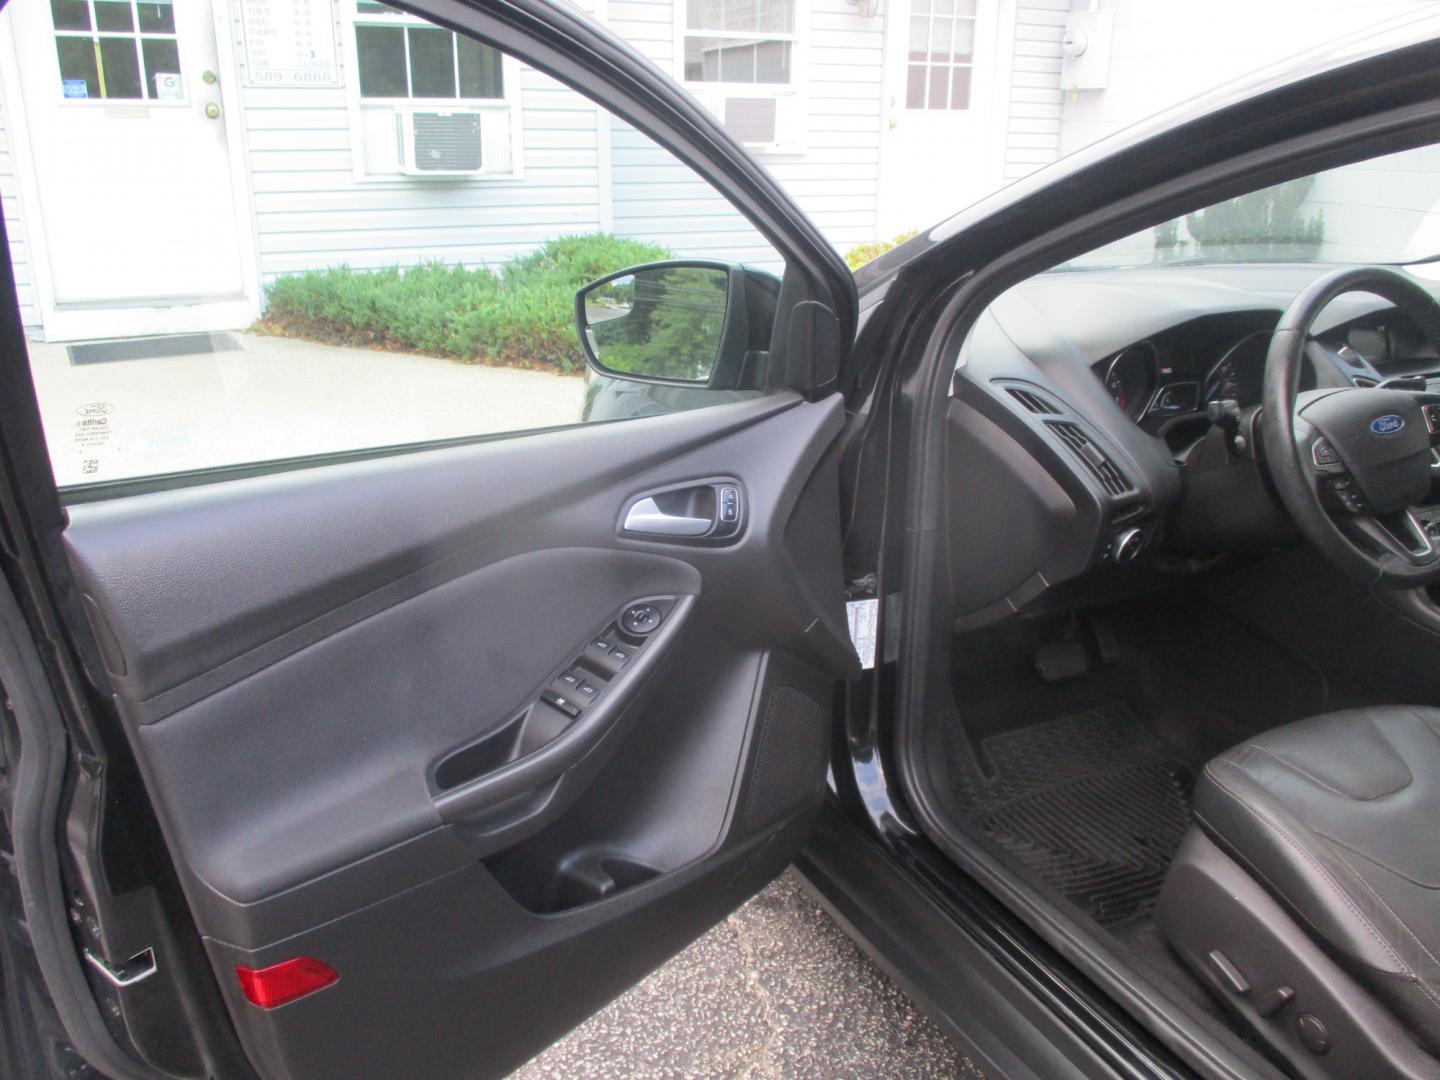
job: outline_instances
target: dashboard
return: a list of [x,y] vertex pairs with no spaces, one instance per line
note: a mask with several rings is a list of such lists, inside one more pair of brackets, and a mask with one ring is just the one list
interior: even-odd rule
[[[1149,428],[1163,428],[1166,421],[1202,412],[1210,402],[1225,399],[1236,401],[1242,408],[1260,404],[1265,365],[1272,329],[1279,317],[1268,314],[1236,313],[1201,317],[1129,345],[1091,367],[1117,405],[1129,418]],[[1302,389],[1313,389],[1319,380],[1313,360],[1302,374]]]
[[[976,626],[1016,611],[1060,583],[1106,566],[1113,568],[1157,549],[1200,560],[1245,546],[1268,550],[1289,537],[1290,523],[1271,494],[1257,435],[1267,356],[1274,327],[1293,299],[1330,266],[1230,264],[1048,272],[1000,295],[977,321],[957,359],[947,431],[951,494],[950,553],[957,628]],[[1440,355],[1409,320],[1376,295],[1353,293],[1336,298],[1314,324],[1300,389],[1377,385],[1396,378],[1440,390]],[[1220,423],[1211,423],[1206,405],[1226,401]]]

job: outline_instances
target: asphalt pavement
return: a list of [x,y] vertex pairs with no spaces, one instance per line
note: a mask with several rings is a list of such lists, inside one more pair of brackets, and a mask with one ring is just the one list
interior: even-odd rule
[[880,1078],[983,1077],[953,1043],[875,966],[806,893],[794,871],[788,871],[771,886],[643,982],[514,1074],[511,1080],[659,1080],[663,1078]]

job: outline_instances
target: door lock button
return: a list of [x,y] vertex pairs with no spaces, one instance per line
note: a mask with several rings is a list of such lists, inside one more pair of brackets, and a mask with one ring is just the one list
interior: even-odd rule
[[729,524],[736,524],[739,519],[739,489],[733,485],[723,485],[718,488],[719,498],[719,518],[722,523]]
[[622,614],[620,622],[622,628],[625,632],[638,637],[647,636],[660,626],[663,617],[658,607],[651,604],[642,603],[633,605]]

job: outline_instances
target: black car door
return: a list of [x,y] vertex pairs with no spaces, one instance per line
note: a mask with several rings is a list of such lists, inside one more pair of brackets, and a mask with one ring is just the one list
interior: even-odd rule
[[[824,786],[834,686],[856,666],[842,610],[837,442],[846,418],[834,379],[854,322],[854,282],[813,227],[717,124],[622,43],[560,4],[432,2],[413,6],[595,98],[695,168],[748,217],[785,260],[763,382],[710,408],[422,447],[274,463],[64,492],[63,564],[49,568],[89,667],[98,727],[111,724],[139,770],[214,987],[191,1001],[220,1000],[250,1065],[265,1078],[498,1076],[514,1068],[713,925],[785,867],[805,839]],[[186,963],[173,943],[96,933],[90,975],[121,1046],[144,1047],[144,986],[105,978],[147,948],[165,974]],[[5,402],[11,441],[38,427],[29,396]],[[7,308],[11,346],[19,341],[16,311]],[[124,882],[97,885],[123,898]]]

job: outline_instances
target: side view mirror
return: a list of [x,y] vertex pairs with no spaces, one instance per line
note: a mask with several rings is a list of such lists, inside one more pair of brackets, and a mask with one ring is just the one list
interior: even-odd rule
[[579,338],[588,363],[602,374],[638,381],[720,388],[747,388],[763,377],[780,283],[774,275],[737,265],[701,260],[673,260],[627,268],[584,286],[576,295],[575,317]]

